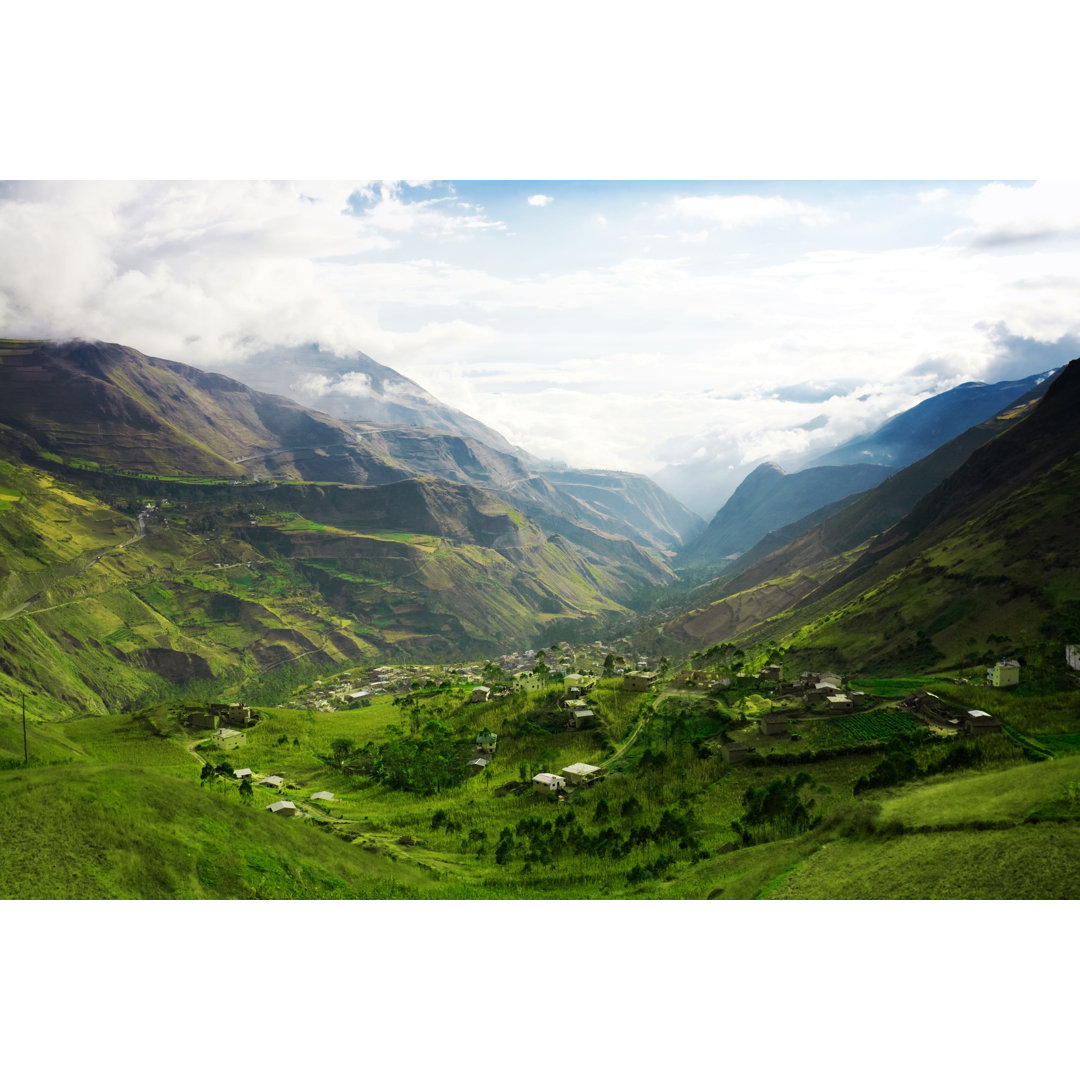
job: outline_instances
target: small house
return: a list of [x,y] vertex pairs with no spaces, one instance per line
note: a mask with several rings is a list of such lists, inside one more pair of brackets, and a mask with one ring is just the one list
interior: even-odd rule
[[1001,731],[1001,726],[999,720],[982,710],[969,710],[963,724],[963,728],[966,734],[977,734]]
[[242,702],[236,702],[218,707],[221,718],[232,724],[243,726],[248,726],[251,722],[251,709]]
[[566,780],[561,776],[546,772],[536,774],[532,779],[533,786],[534,790],[541,791],[548,793],[553,793],[566,788]]
[[212,739],[215,749],[222,751],[231,750],[246,745],[246,732],[229,728],[222,728],[214,732]]
[[272,775],[265,778],[260,782],[260,786],[264,786],[279,789],[283,786],[284,781],[283,777],[276,775]]
[[516,673],[512,678],[515,689],[527,691],[537,691],[541,689],[543,684],[541,675],[535,673],[530,671]]
[[1004,660],[999,662],[992,668],[988,669],[988,681],[992,687],[1003,688],[1018,685],[1020,672],[1019,662],[1014,660]]
[[583,726],[595,716],[593,710],[582,708],[578,708],[570,711],[566,726],[571,729],[576,729]]
[[268,810],[276,815],[287,817],[293,816],[297,813],[297,809],[294,803],[287,800],[280,800],[267,806]]
[[770,681],[778,683],[781,681],[782,671],[781,665],[768,665],[758,672],[758,676],[759,680]]
[[479,773],[490,764],[490,759],[483,756],[478,756],[467,763],[469,767],[473,770],[473,776]]
[[334,797],[333,794],[327,791],[321,791],[311,795],[310,800],[332,801]]
[[572,785],[583,785],[591,783],[600,778],[602,771],[601,767],[578,762],[565,767],[561,770],[564,778]]
[[826,701],[829,710],[834,712],[849,711],[853,710],[853,701],[845,694],[835,694],[827,696]]
[[185,708],[184,713],[184,720],[192,726],[201,729],[216,729],[218,725],[218,715],[209,709],[199,707],[195,708]]
[[805,700],[809,703],[821,702],[839,693],[840,687],[839,681],[832,681],[824,678],[809,686],[804,695]]
[[654,687],[657,679],[657,673],[650,671],[642,672],[627,672],[624,677],[623,682],[623,688],[627,690],[638,692],[646,692]]
[[759,730],[761,734],[768,736],[788,734],[788,724],[787,717],[781,715],[769,714],[762,714],[759,718]]
[[481,703],[486,702],[490,699],[491,692],[490,688],[483,686],[477,686],[472,691],[470,698],[470,703]]
[[346,699],[353,707],[370,705],[371,692],[367,690],[351,692],[346,695]]
[[253,775],[252,769],[248,768],[234,769],[234,775],[237,779],[242,780],[246,778],[250,780]]
[[746,759],[750,754],[749,748],[744,745],[735,743],[726,743],[721,746],[721,754],[725,763],[732,764],[740,762]]
[[490,757],[496,752],[498,736],[494,732],[488,731],[482,731],[476,736],[475,743],[475,749],[477,753]]

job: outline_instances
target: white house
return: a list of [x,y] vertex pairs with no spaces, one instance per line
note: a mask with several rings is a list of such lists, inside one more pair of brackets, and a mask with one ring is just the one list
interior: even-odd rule
[[276,815],[285,816],[295,816],[297,809],[292,801],[281,800],[271,804],[266,808]]
[[549,793],[553,793],[566,787],[566,781],[563,777],[550,773],[538,773],[532,779],[534,790],[543,791]]
[[483,703],[489,700],[491,692],[490,688],[483,686],[477,686],[472,691],[470,698],[470,703]]
[[280,789],[284,782],[282,777],[277,775],[273,775],[265,778],[260,782],[260,786],[265,786]]
[[250,768],[234,769],[234,775],[236,778],[241,780],[246,778],[249,779],[254,775]]
[[334,797],[333,794],[327,791],[322,791],[312,794],[309,798],[313,800],[332,801]]
[[597,778],[602,771],[600,767],[579,762],[562,768],[562,775],[571,785],[579,785],[586,784]]

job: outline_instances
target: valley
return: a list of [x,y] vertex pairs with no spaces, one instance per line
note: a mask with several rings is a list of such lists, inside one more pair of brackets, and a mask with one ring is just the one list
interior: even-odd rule
[[[793,474],[762,465],[708,525],[643,475],[544,464],[427,396],[422,417],[389,408],[381,419],[337,418],[210,373],[106,343],[0,341],[0,555],[0,781],[7,813],[0,825],[0,895],[10,898],[1073,898],[1080,894],[1080,689],[1075,650],[1080,639],[1079,364],[980,394],[966,387],[960,419],[933,423],[937,444],[913,461],[903,460],[895,423],[878,441],[888,462],[821,464]],[[987,672],[1006,659],[1017,685],[989,686]],[[368,377],[415,398],[376,364]]]

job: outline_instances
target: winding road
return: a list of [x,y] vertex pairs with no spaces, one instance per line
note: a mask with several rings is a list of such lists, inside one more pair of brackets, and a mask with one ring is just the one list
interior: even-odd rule
[[[80,560],[74,560],[60,569],[54,577],[54,583],[72,577],[76,577],[84,573],[99,562],[107,555],[125,548],[144,538],[147,532],[146,526],[147,512],[142,510],[137,516],[137,530],[135,535],[129,539],[106,549],[94,556],[84,565],[78,565]],[[7,621],[19,615],[41,598],[46,590],[40,590],[16,606],[0,613],[0,621]]]

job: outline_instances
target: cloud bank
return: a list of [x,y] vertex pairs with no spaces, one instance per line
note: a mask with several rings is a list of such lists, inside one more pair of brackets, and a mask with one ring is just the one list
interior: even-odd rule
[[[683,460],[734,472],[762,456],[794,461],[866,430],[922,398],[966,380],[1008,378],[1055,366],[1080,352],[1080,188],[1063,184],[783,185],[738,191],[738,185],[546,184],[542,193],[512,185],[417,183],[15,183],[0,187],[0,327],[8,337],[98,337],[219,371],[269,349],[313,342],[344,357],[362,350],[537,454],[577,464],[652,472]],[[321,389],[362,399],[368,387],[339,376]]]

